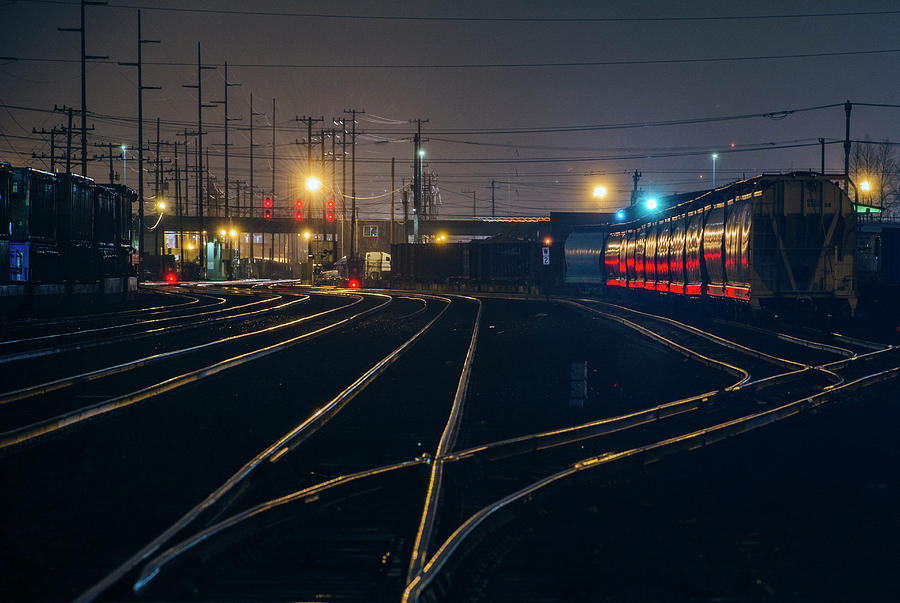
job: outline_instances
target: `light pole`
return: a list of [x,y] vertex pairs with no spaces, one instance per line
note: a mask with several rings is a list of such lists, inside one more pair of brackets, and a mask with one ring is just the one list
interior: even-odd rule
[[124,186],[128,187],[127,186],[127,156],[126,154],[127,146],[123,144],[121,146],[123,162],[123,170]]
[[716,161],[718,157],[718,154],[714,153],[711,155],[712,161],[712,187],[715,188],[716,184]]

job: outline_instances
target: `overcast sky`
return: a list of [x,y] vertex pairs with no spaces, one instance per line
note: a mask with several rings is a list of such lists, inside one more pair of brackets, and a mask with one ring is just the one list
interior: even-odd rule
[[[247,2],[113,0],[105,7],[87,6],[87,54],[109,56],[109,62],[89,62],[86,81],[91,143],[137,144],[136,68],[116,65],[115,61],[135,61],[137,8],[142,8],[144,38],[162,42],[144,45],[144,84],[163,88],[144,92],[145,140],[155,139],[155,118],[162,119],[162,140],[183,142],[183,128],[196,128],[196,90],[181,87],[196,82],[197,42],[201,43],[203,62],[219,66],[203,73],[203,102],[222,100],[226,60],[229,80],[242,86],[229,88],[232,152],[229,177],[248,181],[249,94],[254,96],[255,185],[271,189],[272,98],[276,98],[276,193],[282,203],[294,197],[306,170],[305,125],[295,122],[297,116],[325,117],[326,128],[347,109],[358,108],[357,197],[378,197],[361,201],[361,217],[386,216],[391,159],[397,158],[397,183],[411,175],[411,119],[422,118],[428,170],[435,172],[442,194],[441,216],[471,216],[474,189],[480,214],[490,213],[491,180],[496,180],[497,214],[539,215],[558,210],[610,209],[627,203],[634,169],[642,171],[641,186],[654,194],[698,190],[711,185],[712,153],[717,152],[717,183],[759,173],[820,168],[819,137],[831,142],[844,138],[843,106],[765,117],[711,121],[718,118],[810,108],[842,102],[900,104],[900,5],[895,1],[761,1],[750,3],[642,1],[517,1],[313,2],[266,0]],[[50,162],[30,156],[49,152],[49,137],[31,133],[65,123],[63,114],[46,113],[58,104],[80,108],[79,34],[56,31],[58,27],[79,27],[79,4],[62,0],[3,2],[0,47],[0,67],[0,160],[46,168]],[[900,140],[900,108],[854,106],[851,137]],[[204,109],[204,143],[224,143],[222,107]],[[827,170],[844,170],[840,143],[826,145]],[[224,182],[222,146],[212,146],[211,169]],[[701,123],[593,129],[583,127],[693,120]],[[595,184],[605,184],[611,192],[601,204],[589,195]],[[108,163],[91,163],[88,174],[105,182]],[[128,184],[136,184],[137,165],[129,151]],[[512,129],[569,129],[516,133]]]

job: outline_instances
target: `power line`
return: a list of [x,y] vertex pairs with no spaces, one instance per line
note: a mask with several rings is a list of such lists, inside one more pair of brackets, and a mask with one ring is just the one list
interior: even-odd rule
[[[900,14],[900,10],[824,12],[751,15],[719,15],[664,17],[492,17],[436,16],[380,15],[344,14],[301,12],[281,12],[275,11],[170,7],[133,3],[111,3],[108,8],[123,9],[141,9],[150,11],[255,16],[342,20],[382,21],[470,22],[547,23],[593,23],[668,22],[719,21],[826,18],[890,15]],[[36,3],[73,6],[79,3],[63,0],[27,0]]]
[[[299,69],[488,69],[527,68],[571,68],[582,67],[712,63],[811,58],[899,53],[900,49],[875,49],[870,50],[764,55],[659,59],[637,59],[524,63],[473,63],[407,64],[366,63],[352,64],[302,63],[231,63],[232,67],[252,68]],[[29,57],[0,56],[0,61],[20,62],[42,62],[65,63],[80,62],[74,59]],[[191,63],[180,61],[146,61],[144,65],[183,67],[191,66]],[[91,60],[90,63],[103,64],[115,64],[110,60]],[[223,63],[209,63],[220,68]]]

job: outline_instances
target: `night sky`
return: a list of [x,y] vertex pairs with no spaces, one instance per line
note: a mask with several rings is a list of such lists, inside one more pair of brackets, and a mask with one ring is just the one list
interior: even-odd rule
[[[196,90],[181,87],[196,82],[197,41],[201,43],[204,63],[220,66],[203,74],[203,102],[223,100],[224,62],[229,62],[229,104],[231,153],[230,178],[248,181],[249,95],[254,95],[257,187],[270,189],[272,98],[276,98],[276,198],[283,204],[296,195],[306,170],[305,127],[295,116],[325,117],[326,128],[348,108],[366,111],[358,119],[357,196],[362,218],[387,216],[391,156],[397,158],[397,186],[412,174],[411,119],[422,118],[428,171],[434,171],[441,191],[440,216],[471,216],[474,189],[480,214],[490,213],[491,179],[495,180],[498,215],[545,215],[550,211],[610,209],[628,204],[632,170],[642,171],[641,187],[654,194],[699,190],[711,185],[711,153],[718,152],[717,183],[763,172],[820,169],[819,137],[831,143],[844,137],[844,107],[734,120],[709,121],[715,118],[810,108],[844,102],[897,104],[900,99],[900,6],[894,1],[763,1],[750,3],[534,1],[299,2],[266,0],[243,2],[117,0],[86,8],[87,55],[108,55],[110,60],[89,62],[86,74],[90,155],[103,153],[94,143],[137,144],[136,68],[116,65],[116,61],[135,61],[137,8],[142,8],[144,38],[163,42],[144,45],[144,84],[163,88],[144,92],[145,140],[155,139],[155,118],[162,118],[162,140],[183,142],[183,128],[196,129]],[[49,161],[31,157],[49,152],[49,137],[31,133],[65,123],[65,115],[48,112],[56,105],[80,108],[80,37],[56,28],[80,26],[78,3],[63,0],[2,2],[0,40],[0,160],[48,169]],[[855,106],[850,137],[900,140],[900,109]],[[204,109],[204,144],[224,143],[222,108]],[[827,170],[843,172],[843,151],[839,143],[826,146]],[[223,147],[212,146],[211,167],[220,188],[224,181]],[[108,162],[91,162],[88,174],[106,182]],[[137,153],[128,152],[128,185],[137,184]],[[606,184],[611,194],[600,204],[589,195],[595,184]],[[145,176],[146,196],[152,195],[153,174]],[[587,128],[642,123],[643,127]],[[701,123],[650,125],[675,120]]]

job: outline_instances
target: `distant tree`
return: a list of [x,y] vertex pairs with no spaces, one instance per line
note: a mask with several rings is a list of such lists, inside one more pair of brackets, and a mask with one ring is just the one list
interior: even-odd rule
[[881,207],[892,214],[898,211],[900,202],[900,162],[895,151],[895,146],[887,139],[881,142],[872,142],[867,136],[864,142],[855,144],[851,153],[850,162],[851,175],[858,188],[863,181],[868,181],[872,188],[867,192],[860,191],[860,201]]

